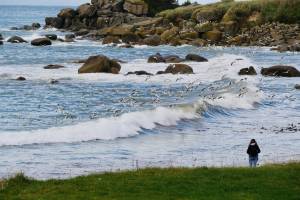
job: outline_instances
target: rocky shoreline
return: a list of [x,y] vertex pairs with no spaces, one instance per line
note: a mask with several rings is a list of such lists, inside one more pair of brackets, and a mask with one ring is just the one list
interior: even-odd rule
[[56,17],[47,17],[45,20],[46,24],[45,28],[52,27],[73,32],[78,36],[88,39],[97,41],[101,41],[105,44],[112,44],[124,43],[131,45],[145,45],[156,46],[165,44],[174,46],[187,44],[191,45],[200,46],[216,45],[223,46],[261,46],[276,47],[272,50],[287,51],[300,51],[300,28],[299,23],[293,23],[289,24],[276,21],[263,20],[263,14],[253,9],[247,12],[240,14],[244,17],[237,18],[239,6],[247,5],[247,2],[216,3],[202,6],[195,4],[180,7],[158,13],[153,17],[148,17],[148,6],[144,1],[122,0],[92,0],[90,4],[83,4],[76,9],[68,8],[61,10]]

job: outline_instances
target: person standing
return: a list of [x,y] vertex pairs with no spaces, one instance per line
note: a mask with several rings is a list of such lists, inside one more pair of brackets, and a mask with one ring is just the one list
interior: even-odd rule
[[255,139],[251,139],[250,143],[247,150],[247,154],[249,155],[249,163],[250,167],[256,167],[258,160],[258,154],[261,152],[259,147]]

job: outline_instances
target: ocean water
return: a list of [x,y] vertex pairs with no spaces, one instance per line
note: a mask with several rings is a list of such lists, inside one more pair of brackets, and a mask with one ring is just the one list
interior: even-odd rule
[[[167,46],[154,47],[138,46],[132,49],[125,49],[79,39],[74,43],[64,43],[56,42],[50,47],[34,47],[29,44],[12,44],[5,42],[0,48],[0,177],[6,177],[22,170],[26,175],[39,179],[58,178],[66,178],[93,172],[114,171],[156,166],[160,167],[179,166],[193,167],[198,166],[244,166],[248,164],[246,149],[251,138],[256,138],[261,148],[260,164],[300,160],[300,92],[294,89],[295,84],[300,84],[300,78],[280,78],[256,76],[237,76],[238,71],[244,67],[254,66],[256,70],[278,64],[292,65],[300,69],[300,53],[280,53],[271,51],[267,48],[251,47],[207,47],[203,48],[188,46],[175,47]],[[30,31],[11,31],[9,27],[16,27],[37,22],[44,24],[44,16],[55,16],[61,7],[22,7],[0,6],[0,32],[6,40],[13,35],[18,35],[29,41],[48,33],[54,33],[62,37],[67,33],[53,29]],[[210,59],[205,63],[187,62],[193,67],[195,74],[187,75],[164,75],[146,76],[126,75],[128,71],[143,70],[153,73],[164,69],[169,65],[164,63],[154,64],[147,63],[148,56],[159,52],[164,55],[174,54],[183,57],[189,53],[195,53]],[[102,54],[125,61],[119,75],[103,74],[78,74],[77,70],[81,65],[72,61]],[[67,68],[53,70],[42,69],[49,64],[61,64]],[[23,82],[12,80],[23,75],[27,80]],[[58,84],[49,84],[52,79],[59,80]]]

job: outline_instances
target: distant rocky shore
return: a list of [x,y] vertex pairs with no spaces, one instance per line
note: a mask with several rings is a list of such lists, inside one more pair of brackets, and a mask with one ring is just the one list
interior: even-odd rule
[[[277,47],[273,50],[286,51],[300,51],[300,27],[297,20],[293,23],[281,23],[282,20],[265,20],[262,12],[262,8],[258,9],[248,2],[225,2],[206,5],[188,5],[165,11],[158,13],[153,17],[149,17],[148,12],[148,4],[141,0],[92,0],[90,4],[83,4],[76,9],[68,8],[61,10],[56,17],[47,17],[45,20],[46,24],[46,28],[53,27],[74,32],[76,36],[81,36],[88,39],[101,41],[105,44],[114,43],[121,43],[156,46],[166,44],[177,46],[178,45],[188,44],[198,46],[216,45],[227,46],[235,45],[238,46],[268,46]],[[244,9],[245,5],[248,10]]]

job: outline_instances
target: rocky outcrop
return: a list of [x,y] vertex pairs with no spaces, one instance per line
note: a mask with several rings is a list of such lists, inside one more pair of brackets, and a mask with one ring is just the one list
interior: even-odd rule
[[122,43],[120,41],[120,38],[116,36],[107,36],[103,39],[102,44],[113,44],[111,43],[116,44]]
[[267,76],[271,76],[288,77],[300,77],[300,71],[298,71],[295,67],[289,66],[278,65],[268,68],[262,68],[261,73],[262,75]]
[[101,55],[97,56],[92,56],[88,58],[84,64],[78,71],[78,73],[109,73],[118,74],[121,69],[121,66],[117,62],[112,60],[105,56]]
[[206,62],[209,61],[205,58],[196,54],[188,54],[185,58],[186,61],[202,62]]
[[180,74],[191,74],[193,73],[193,69],[188,65],[184,64],[173,64],[169,65],[165,71],[165,73]]
[[39,39],[35,39],[31,41],[31,45],[36,46],[45,46],[52,45],[52,43],[50,39],[46,38],[37,38]]
[[27,43],[27,41],[22,38],[18,36],[13,36],[7,40],[7,42],[14,43]]
[[51,64],[43,67],[45,69],[56,69],[65,68],[65,67],[61,65]]
[[257,75],[257,73],[254,67],[252,66],[248,67],[250,68],[244,68],[240,70],[238,74],[241,75]]

